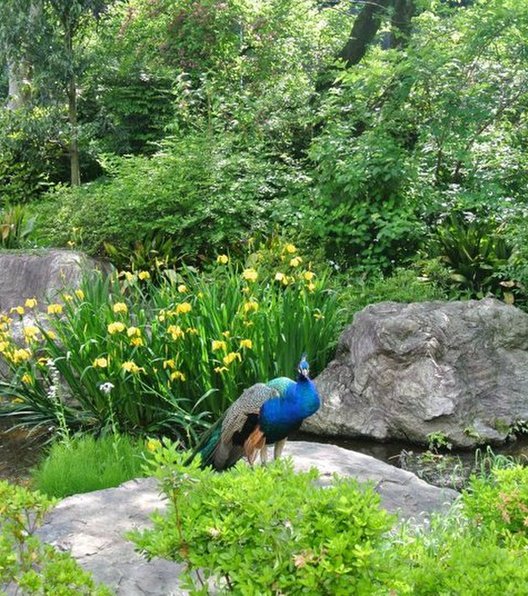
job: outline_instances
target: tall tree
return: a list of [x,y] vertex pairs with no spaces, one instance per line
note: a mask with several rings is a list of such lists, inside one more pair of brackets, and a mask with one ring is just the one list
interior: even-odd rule
[[[343,62],[346,68],[351,68],[362,60],[369,47],[376,37],[384,21],[390,21],[390,31],[385,38],[384,48],[399,48],[404,46],[408,41],[411,31],[411,21],[416,11],[415,0],[359,0],[357,10],[357,15],[353,23],[351,31],[345,44],[336,57]],[[319,92],[323,92],[333,86],[335,77],[332,71],[324,70],[319,73],[316,87]]]
[[33,95],[33,71],[35,56],[35,41],[41,28],[42,14],[42,0],[32,0],[25,3],[21,3],[14,0],[4,0],[0,5],[0,53],[6,67],[8,82],[8,95],[6,105],[7,109],[15,109],[27,107]]
[[416,8],[414,0],[394,0],[394,6],[391,21],[390,47],[395,48],[403,47],[407,42],[411,33],[411,26],[412,18],[415,12]]
[[71,179],[72,186],[77,186],[81,184],[78,135],[77,81],[78,75],[78,62],[75,49],[90,19],[95,18],[108,2],[101,0],[46,0],[59,26],[63,53],[61,61],[63,80],[68,106],[68,118],[70,130],[69,148]]

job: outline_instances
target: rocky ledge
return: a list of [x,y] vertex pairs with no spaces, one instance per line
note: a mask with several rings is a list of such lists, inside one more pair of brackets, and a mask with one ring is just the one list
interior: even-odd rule
[[[148,562],[135,552],[133,544],[124,539],[124,534],[129,530],[147,528],[150,524],[149,517],[155,510],[163,510],[166,504],[159,492],[156,481],[151,478],[131,480],[117,488],[98,491],[66,498],[57,505],[40,531],[41,537],[61,550],[69,551],[82,566],[93,573],[97,581],[107,583],[121,596],[183,594],[178,581],[181,565],[158,559]],[[454,490],[436,488],[419,479],[413,474],[394,467],[368,456],[331,445],[300,442],[288,442],[284,454],[293,458],[296,469],[301,470],[317,467],[320,471],[322,484],[329,483],[334,473],[372,482],[381,496],[382,506],[404,518],[422,519],[424,515],[447,508],[458,495]]]

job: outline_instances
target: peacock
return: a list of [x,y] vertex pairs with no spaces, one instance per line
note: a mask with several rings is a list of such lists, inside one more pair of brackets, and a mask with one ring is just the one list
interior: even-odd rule
[[299,363],[297,382],[285,377],[278,377],[266,383],[258,383],[245,390],[241,395],[226,411],[201,440],[193,455],[200,453],[202,466],[210,466],[219,471],[229,468],[245,455],[252,466],[259,451],[264,465],[267,461],[267,445],[274,444],[274,458],[279,459],[289,434],[299,429],[304,419],[315,413],[320,408],[320,399],[316,388],[309,376],[309,365],[304,355]]

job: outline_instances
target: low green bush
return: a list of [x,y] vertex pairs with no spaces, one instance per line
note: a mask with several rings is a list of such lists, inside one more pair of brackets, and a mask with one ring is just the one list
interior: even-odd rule
[[[128,536],[147,557],[159,556],[186,563],[185,581],[192,594],[203,594],[214,585],[215,593],[294,595],[413,595],[492,596],[498,593],[520,596],[528,593],[528,549],[518,527],[525,514],[526,473],[514,468],[499,473],[491,480],[484,476],[463,499],[456,502],[448,513],[436,513],[424,524],[394,523],[395,518],[379,508],[380,497],[369,487],[348,479],[335,479],[332,487],[323,489],[316,484],[317,471],[295,473],[290,460],[280,460],[267,467],[250,468],[241,462],[233,469],[222,474],[200,469],[198,460],[185,465],[186,456],[175,443],[165,440],[152,442],[151,466],[169,500],[170,508],[167,514],[153,516],[154,528]],[[515,506],[506,510],[504,503]]]
[[142,466],[144,462],[145,447],[143,442],[124,435],[110,434],[96,438],[88,435],[78,436],[66,441],[60,441],[53,443],[46,457],[32,472],[32,480],[35,487],[41,492],[51,497],[61,498],[75,494],[113,487],[131,479],[143,476]]
[[154,455],[157,474],[170,501],[170,514],[155,516],[154,529],[130,535],[138,547],[150,557],[159,556],[186,563],[185,584],[196,593],[200,593],[210,579],[224,591],[232,591],[238,594],[371,594],[387,579],[379,553],[384,533],[392,526],[392,516],[379,508],[380,497],[370,487],[362,486],[352,479],[336,479],[333,487],[323,488],[316,484],[317,470],[295,473],[290,460],[279,460],[266,467],[250,468],[243,463],[222,474],[199,469],[196,460],[190,468],[183,465],[185,455],[178,454],[176,446],[166,441],[157,445]]
[[66,553],[60,553],[50,546],[42,543],[35,534],[54,502],[38,492],[32,492],[23,487],[12,485],[5,481],[0,481],[0,592],[43,595],[43,594],[101,596],[108,596],[112,593],[107,587],[95,585],[91,575],[85,571]]
[[66,247],[71,240],[74,227],[82,241],[79,247],[91,254],[105,254],[104,245],[109,242],[120,253],[155,234],[172,242],[174,254],[193,262],[221,251],[240,252],[241,243],[254,233],[270,233],[274,225],[294,227],[298,224],[299,205],[307,191],[307,177],[293,160],[284,161],[268,154],[257,141],[239,146],[240,139],[227,133],[197,132],[184,137],[166,140],[158,153],[151,157],[134,157],[107,159],[108,176],[78,188],[57,187],[35,210],[37,217],[35,236],[40,243]]
[[478,529],[469,523],[462,508],[457,504],[448,515],[438,514],[433,517],[428,527],[406,528],[394,534],[390,540],[390,548],[386,548],[385,563],[391,569],[394,585],[398,587],[391,593],[420,595],[481,596],[494,596],[501,593],[518,596],[526,594],[528,590],[528,552],[523,548],[501,544],[494,531]]
[[448,296],[445,290],[435,282],[419,274],[417,270],[399,268],[390,276],[371,277],[366,280],[355,280],[351,283],[345,273],[342,278],[343,288],[339,293],[340,302],[346,322],[350,322],[354,313],[371,304],[384,301],[392,301],[406,303],[434,300],[446,300]]

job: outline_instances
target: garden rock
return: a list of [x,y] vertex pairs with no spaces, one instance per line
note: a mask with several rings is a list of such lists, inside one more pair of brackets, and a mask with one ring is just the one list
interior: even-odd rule
[[32,252],[0,252],[0,277],[2,281],[0,285],[0,312],[8,312],[12,308],[23,304],[27,298],[36,298],[40,309],[44,309],[47,300],[55,300],[59,292],[65,288],[72,288],[78,286],[83,273],[101,268],[102,264],[79,252],[60,250],[41,250]]
[[[159,494],[156,481],[151,478],[129,481],[119,487],[66,498],[57,505],[40,531],[40,537],[62,550],[69,551],[82,566],[94,574],[96,581],[107,583],[121,596],[183,594],[178,578],[182,570],[182,565],[160,559],[147,560],[134,551],[134,545],[123,537],[127,531],[151,527],[150,516],[153,511],[166,509],[166,502]],[[296,469],[303,470],[316,466],[321,472],[321,483],[330,483],[333,473],[354,477],[361,481],[371,481],[381,496],[383,507],[406,518],[415,518],[446,507],[459,495],[455,491],[432,487],[409,472],[403,471],[370,457],[331,445],[301,442],[291,442],[286,445],[285,454],[293,457]]]
[[[45,312],[50,302],[60,301],[59,296],[61,291],[75,288],[79,286],[82,276],[95,270],[108,271],[110,266],[100,261],[93,259],[82,253],[64,250],[40,250],[32,252],[6,251],[0,253],[0,314],[9,313],[11,308],[24,305],[27,298],[36,298],[38,307],[30,310],[26,308],[23,316],[11,314],[12,321],[10,329],[13,339],[18,345],[25,346],[23,331],[25,327],[37,324],[48,330],[49,326]],[[0,376],[7,374],[7,366],[4,360],[0,358]]]
[[429,433],[438,433],[436,437],[459,447],[471,447],[481,443],[500,444],[507,439],[513,424],[528,420],[528,315],[514,307],[490,298],[479,301],[433,302],[406,304],[387,302],[369,306],[355,316],[353,322],[343,333],[339,341],[336,357],[315,381],[324,403],[318,413],[305,422],[303,429],[317,434],[352,437],[369,437],[380,440],[403,439],[418,443],[427,443]]

